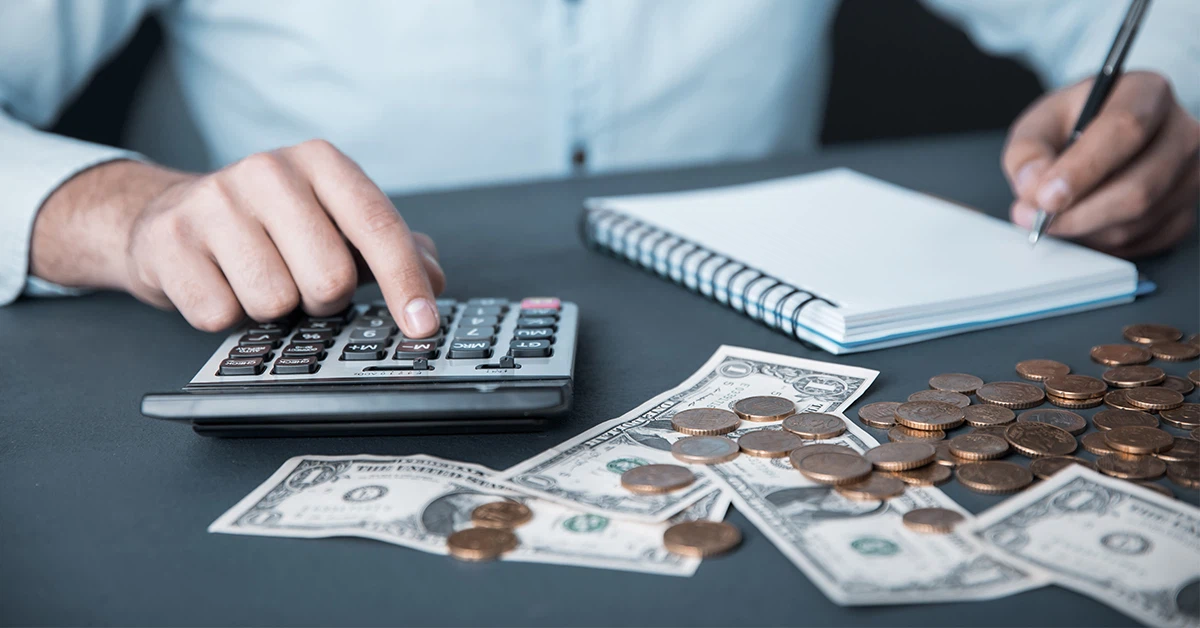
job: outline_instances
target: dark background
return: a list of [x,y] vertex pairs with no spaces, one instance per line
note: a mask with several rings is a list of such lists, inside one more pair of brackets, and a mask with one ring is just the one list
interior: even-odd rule
[[[985,56],[961,31],[925,10],[916,0],[843,0],[834,23],[833,69],[821,140],[826,145],[866,140],[1005,128],[1043,90],[1035,76],[1015,61]],[[147,19],[125,49],[99,71],[94,81],[63,114],[53,131],[102,144],[120,145],[129,106],[153,52],[163,44],[162,31],[156,19]]]

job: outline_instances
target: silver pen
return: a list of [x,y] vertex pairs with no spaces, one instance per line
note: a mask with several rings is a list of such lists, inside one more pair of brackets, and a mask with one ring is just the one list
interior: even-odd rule
[[[1150,0],[1133,0],[1118,31],[1104,63],[1096,77],[1070,137],[1063,150],[1067,150],[1082,133],[1085,127],[1095,118],[1121,74],[1124,62],[1142,20],[1150,4]],[[1047,213],[1043,208],[1038,207],[1029,235],[1029,244],[1034,245],[1049,228],[1055,215]]]

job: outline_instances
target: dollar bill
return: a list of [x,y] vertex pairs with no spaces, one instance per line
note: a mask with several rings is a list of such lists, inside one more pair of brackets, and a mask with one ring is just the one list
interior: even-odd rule
[[484,467],[426,456],[386,457],[361,455],[357,456],[303,456],[290,459],[265,482],[209,526],[209,532],[299,538],[354,536],[387,542],[435,554],[447,554],[446,536],[471,524],[471,512],[481,504],[507,499],[522,502],[533,511],[533,520],[515,530],[521,545],[502,560],[586,566],[680,576],[692,576],[701,561],[668,553],[662,543],[663,533],[670,523],[695,519],[723,520],[730,500],[712,490],[667,524],[641,524],[615,520],[516,493],[494,482],[495,472]]
[[[878,375],[878,371],[787,356],[722,345],[699,370],[678,386],[655,397],[615,419],[599,425],[502,473],[503,480],[517,490],[577,509],[607,517],[645,523],[662,522],[715,489],[711,475],[699,467],[692,467],[697,479],[690,487],[662,495],[636,495],[620,486],[621,474],[636,466],[659,463],[679,464],[669,451],[674,441],[685,436],[673,430],[670,419],[677,412],[692,408],[730,408],[735,401],[748,396],[771,395],[785,397],[795,402],[799,411],[829,412],[846,408],[865,391]],[[756,424],[747,429],[780,425],[776,422]]]
[[[741,456],[731,462],[710,466],[711,473],[732,498],[735,506],[832,601],[844,605],[904,604],[993,599],[1046,584],[1043,577],[989,555],[968,534],[957,532],[933,535],[914,532],[904,526],[901,517],[911,509],[934,507],[951,509],[971,516],[937,488],[909,486],[902,495],[885,501],[855,501],[842,497],[829,486],[813,483],[794,469],[787,458],[766,459]],[[861,452],[878,445],[876,440],[839,414],[848,428],[841,436],[819,442],[844,445]]]
[[996,555],[1045,574],[1057,584],[1090,596],[1148,625],[1177,627],[1200,626],[1200,509],[1121,480],[1107,477],[1078,465],[1070,465],[1046,480],[984,512],[968,529]]

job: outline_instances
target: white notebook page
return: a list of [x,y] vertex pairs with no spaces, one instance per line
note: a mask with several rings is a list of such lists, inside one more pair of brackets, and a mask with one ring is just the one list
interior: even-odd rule
[[[987,215],[845,169],[839,169],[751,184],[678,193],[590,199],[589,207],[610,209],[672,233],[834,302],[841,317],[869,318],[895,316],[1011,300],[1015,297],[1063,293],[1087,284],[1118,283],[1117,294],[1133,293],[1138,276],[1134,264],[1050,237],[1031,248],[1025,230]],[[1037,311],[1038,303],[1031,301],[1029,311]]]

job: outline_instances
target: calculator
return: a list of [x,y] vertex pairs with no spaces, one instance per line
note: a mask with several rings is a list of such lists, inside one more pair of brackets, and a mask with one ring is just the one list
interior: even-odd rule
[[142,401],[142,413],[147,417],[190,423],[196,433],[209,436],[234,437],[497,432],[541,429],[571,408],[578,315],[578,306],[549,296],[511,300],[499,298],[436,301],[442,325],[434,338],[409,338],[402,335],[384,303],[356,304],[337,315],[325,317],[298,316],[265,323],[252,323],[231,334],[183,389],[177,392],[146,394]]

